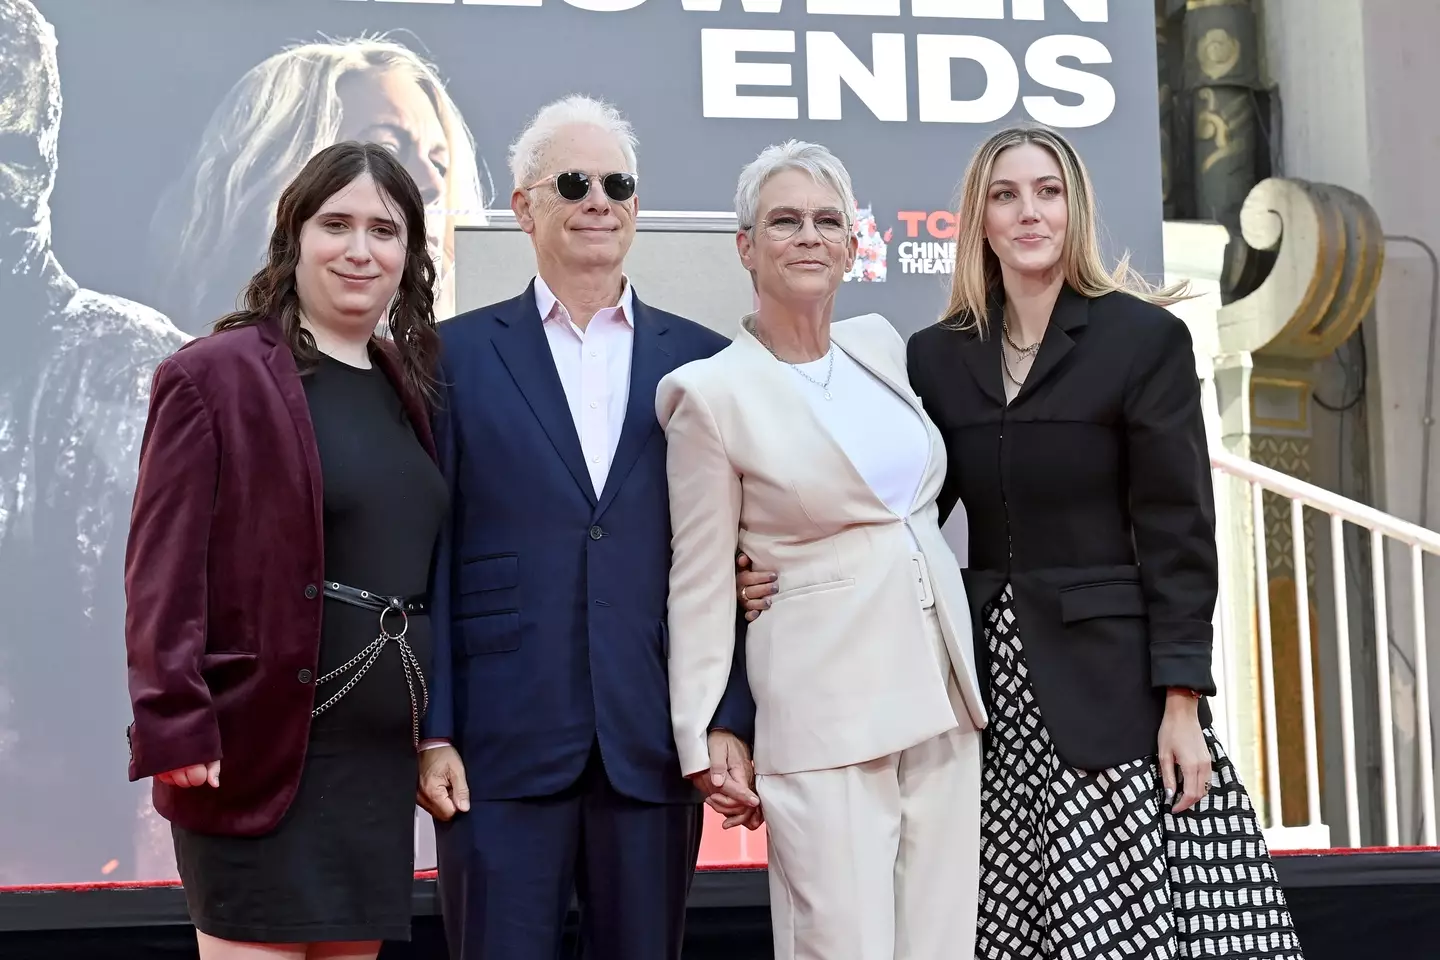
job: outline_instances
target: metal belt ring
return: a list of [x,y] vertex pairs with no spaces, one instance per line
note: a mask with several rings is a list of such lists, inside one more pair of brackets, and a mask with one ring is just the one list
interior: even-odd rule
[[[408,615],[403,608],[395,606],[388,606],[380,613],[380,630],[383,637],[390,640],[399,640],[405,636],[408,631]],[[385,627],[385,616],[390,613],[396,613],[402,617],[402,625],[399,634],[390,633]]]

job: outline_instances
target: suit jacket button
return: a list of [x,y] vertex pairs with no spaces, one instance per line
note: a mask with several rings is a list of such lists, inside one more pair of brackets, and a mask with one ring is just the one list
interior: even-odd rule
[[297,678],[301,684],[308,684],[311,682],[313,675],[309,669],[301,669],[298,674]]
[[599,525],[594,525],[588,530],[589,536],[592,540],[599,540],[605,535],[603,530]]
[[307,599],[314,599],[318,594],[318,588],[313,584],[307,584],[304,590],[304,594]]

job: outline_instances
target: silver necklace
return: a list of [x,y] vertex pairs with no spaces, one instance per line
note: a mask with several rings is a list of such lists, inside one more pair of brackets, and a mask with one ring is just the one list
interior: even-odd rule
[[1008,326],[1008,318],[1002,318],[1002,333],[1005,341],[1016,353],[1019,359],[1031,357],[1037,353],[1041,343],[1039,340],[1025,347],[1019,346],[1011,336]]
[[828,388],[834,372],[834,346],[832,341],[827,350],[828,363],[826,376],[823,381],[818,380],[811,376],[794,363],[785,360],[778,355],[766,340],[757,336],[757,340],[780,362],[785,363],[798,374],[821,388],[824,399],[828,401],[832,400],[832,396]]
[[[1011,372],[1010,361],[1002,350],[1002,364],[1006,377],[1017,387],[1023,387],[1024,383],[1024,378],[1017,378],[1015,374]],[[1023,357],[1016,360],[1017,367],[1024,361]]]

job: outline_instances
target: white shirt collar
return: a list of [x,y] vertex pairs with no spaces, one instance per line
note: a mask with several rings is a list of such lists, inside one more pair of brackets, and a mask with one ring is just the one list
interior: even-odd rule
[[[536,304],[542,322],[548,322],[558,299],[543,279],[537,274],[534,279],[534,285]],[[622,291],[617,305],[621,310],[622,318],[633,327],[634,323],[633,300],[633,289],[626,276],[622,274]]]

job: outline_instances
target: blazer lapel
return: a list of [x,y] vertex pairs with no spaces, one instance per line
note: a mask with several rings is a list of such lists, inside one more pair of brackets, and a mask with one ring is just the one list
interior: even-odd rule
[[[1001,332],[993,326],[984,337],[974,330],[961,334],[967,338],[961,344],[960,353],[966,366],[982,391],[993,401],[1003,407],[1006,403],[1002,364],[1001,341]],[[993,311],[991,316],[998,316]]]
[[536,304],[533,281],[523,295],[498,307],[494,316],[501,326],[492,337],[492,342],[513,379],[562,461],[593,506],[597,496],[584,461],[579,438]]
[[[1066,284],[1062,287],[1052,311],[1051,318],[1031,369],[1015,398],[1016,403],[1029,395],[1055,371],[1075,344],[1070,334],[1088,323],[1089,301]],[[997,285],[990,295],[988,314],[990,321],[985,337],[973,332],[960,351],[967,367],[984,393],[1002,407],[1006,406],[1002,345],[1004,333],[1002,328],[1004,304],[1003,290]]]
[[769,406],[776,411],[775,419],[799,417],[803,422],[790,435],[786,452],[792,456],[796,464],[805,464],[807,469],[818,471],[825,481],[834,484],[838,495],[849,497],[859,512],[865,507],[876,509],[881,517],[894,515],[874,492],[836,439],[814,411],[808,398],[801,394],[799,377],[787,369],[753,334],[754,315],[748,315],[743,319],[734,341],[748,352],[755,371],[751,392],[773,391],[777,400]]
[[923,403],[910,385],[903,369],[891,371],[882,360],[884,355],[878,351],[872,356],[863,338],[849,336],[852,328],[842,323],[832,326],[832,338],[850,357],[889,387],[917,413],[925,427],[928,448],[926,464],[910,508],[932,496],[931,487],[936,493],[943,475],[937,467],[945,462],[944,440],[924,409]]
[[667,346],[668,321],[658,312],[650,309],[632,294],[634,336],[626,411],[621,433],[596,510],[597,515],[607,509],[632,468],[652,433],[658,430],[655,408],[659,380],[674,367],[673,355]]
[[904,371],[895,371],[887,368],[869,349],[863,338],[851,336],[851,329],[842,321],[833,325],[831,330],[832,338],[851,358],[884,383],[914,409],[923,412],[923,407],[906,379],[897,379],[897,374],[903,375]]
[[1017,403],[1032,393],[1052,374],[1076,344],[1070,334],[1088,323],[1089,300],[1073,290],[1067,283],[1062,287],[1052,311],[1050,321],[1031,369],[1015,398]]
[[323,544],[323,477],[317,442],[307,400],[294,356],[281,333],[278,320],[270,319],[259,324],[261,338],[270,348],[265,358],[266,365],[274,379],[301,442],[311,495],[315,542]]

